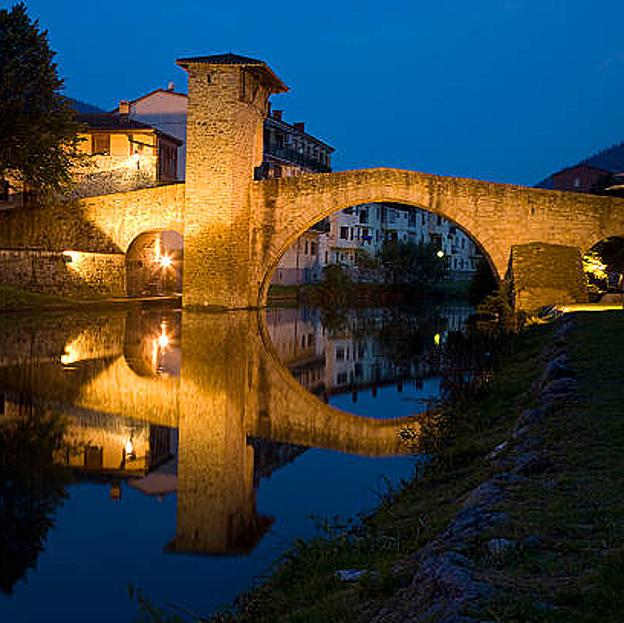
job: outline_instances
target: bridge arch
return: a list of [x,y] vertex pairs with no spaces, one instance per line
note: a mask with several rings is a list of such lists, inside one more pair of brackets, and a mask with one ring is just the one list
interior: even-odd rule
[[[271,278],[282,255],[299,236],[317,222],[348,207],[372,203],[393,203],[417,208],[444,217],[468,235],[481,250],[497,279],[504,277],[507,270],[511,249],[510,230],[522,227],[520,219],[536,213],[537,197],[532,198],[526,188],[455,178],[447,178],[410,171],[390,169],[372,169],[319,175],[307,175],[263,181],[255,187],[256,214],[259,219],[258,228],[264,232],[262,244],[258,246],[257,279],[259,290],[259,306],[265,305]],[[510,204],[513,212],[512,228],[504,219],[509,218]],[[540,198],[550,198],[547,191],[536,191]]]
[[152,229],[138,234],[130,243],[125,255],[126,283],[127,295],[133,297],[151,295],[169,295],[182,292],[183,246],[183,235],[177,231],[169,229]]
[[[275,249],[266,265],[262,267],[261,285],[259,295],[259,307],[265,307],[268,295],[268,290],[282,258],[291,246],[297,241],[300,236],[323,220],[346,209],[368,205],[392,204],[396,206],[417,209],[432,215],[440,216],[459,229],[470,239],[480,252],[488,265],[496,281],[504,277],[493,258],[497,252],[496,240],[486,231],[481,234],[482,239],[477,238],[462,222],[441,212],[435,212],[419,203],[413,201],[375,198],[376,199],[358,204],[333,206],[320,214],[324,215],[319,219],[310,215],[303,223],[289,228],[289,231],[282,233],[275,242]],[[463,221],[469,219],[461,219],[461,215],[457,216]],[[316,213],[310,209],[310,214]]]

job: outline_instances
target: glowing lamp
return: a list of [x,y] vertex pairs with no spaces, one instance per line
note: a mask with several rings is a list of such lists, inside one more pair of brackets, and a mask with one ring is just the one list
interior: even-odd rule
[[443,258],[445,254],[443,250],[439,249],[436,254],[438,258]]
[[128,439],[124,446],[124,452],[126,457],[130,458],[134,458],[134,447],[132,439],[130,439],[132,438]]
[[167,255],[163,255],[158,258],[158,261],[161,267],[165,269],[171,267],[172,265],[172,258]]
[[441,337],[439,333],[436,333],[434,336],[433,340],[435,345],[439,345],[441,341]]

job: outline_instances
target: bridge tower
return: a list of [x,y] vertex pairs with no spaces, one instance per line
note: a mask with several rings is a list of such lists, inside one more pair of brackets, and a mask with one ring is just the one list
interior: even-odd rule
[[184,213],[185,227],[183,302],[185,307],[216,306],[230,308],[257,307],[257,286],[253,284],[252,257],[253,234],[250,193],[255,168],[261,164],[263,156],[263,124],[268,111],[268,100],[271,94],[284,92],[288,89],[263,61],[231,54],[178,59],[177,64],[188,72],[188,94],[186,188]]

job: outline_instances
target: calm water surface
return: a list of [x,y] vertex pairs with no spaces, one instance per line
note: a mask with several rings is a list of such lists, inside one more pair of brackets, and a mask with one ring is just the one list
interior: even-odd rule
[[346,517],[372,510],[382,493],[410,476],[416,463],[402,432],[416,430],[415,415],[440,394],[439,364],[448,331],[460,330],[471,310],[441,306],[418,314],[386,309],[367,309],[327,317],[315,309],[276,309],[261,317],[251,313],[190,314],[152,308],[128,312],[3,319],[0,327],[0,622],[134,621],[138,611],[128,587],[140,589],[156,606],[207,615],[250,587],[297,538],[315,535],[318,523],[313,518]]

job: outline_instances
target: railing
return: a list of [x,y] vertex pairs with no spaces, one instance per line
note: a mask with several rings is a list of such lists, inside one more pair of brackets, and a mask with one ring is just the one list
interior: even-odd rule
[[307,168],[317,172],[330,172],[331,168],[323,163],[319,160],[308,157],[292,148],[286,147],[279,147],[269,143],[264,146],[265,154],[271,156],[278,158],[287,162]]

